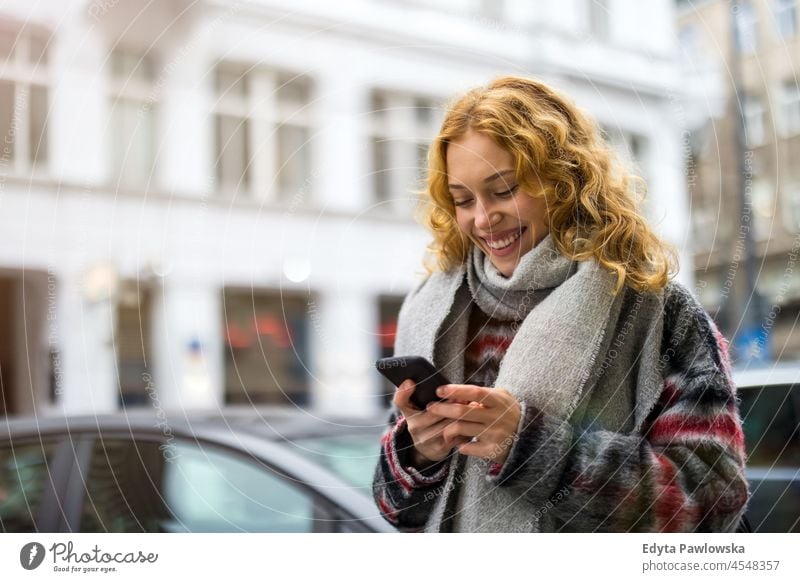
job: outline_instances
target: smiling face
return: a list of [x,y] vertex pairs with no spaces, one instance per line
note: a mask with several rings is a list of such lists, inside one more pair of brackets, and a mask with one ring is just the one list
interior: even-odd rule
[[513,155],[487,136],[470,130],[463,136],[448,145],[446,159],[449,189],[455,205],[455,217],[460,230],[489,257],[492,263],[503,276],[511,277],[521,257],[537,245],[548,233],[546,222],[546,202],[544,198],[534,198],[519,185],[515,175],[515,161]]

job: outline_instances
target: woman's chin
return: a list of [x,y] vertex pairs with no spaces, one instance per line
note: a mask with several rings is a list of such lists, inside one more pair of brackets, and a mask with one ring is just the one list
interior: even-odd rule
[[512,260],[498,261],[492,260],[492,264],[497,270],[500,274],[507,278],[511,277],[519,261],[516,257]]
[[533,249],[531,248],[525,250],[519,249],[521,250],[520,254],[506,257],[496,257],[490,256],[490,261],[500,274],[507,278],[511,277],[520,261],[522,256]]

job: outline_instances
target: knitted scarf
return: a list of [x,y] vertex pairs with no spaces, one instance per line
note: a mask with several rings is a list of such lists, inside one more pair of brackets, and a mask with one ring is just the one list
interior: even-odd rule
[[[569,418],[576,406],[599,350],[607,328],[616,320],[621,304],[622,295],[612,296],[614,276],[598,267],[594,262],[579,263],[573,268],[573,262],[559,253],[549,235],[522,258],[510,278],[504,278],[478,247],[473,247],[466,277],[473,300],[489,315],[495,314],[504,319],[523,320],[500,368],[496,385],[517,388],[517,394],[547,413],[563,419]],[[537,296],[552,288],[546,300],[537,301]],[[535,310],[528,307],[538,302]]]
[[[465,266],[432,276],[401,308],[395,355],[422,355],[435,363],[454,384],[464,379],[464,359],[469,313],[474,301],[488,314],[521,323],[501,363],[495,385],[507,389],[519,400],[559,419],[580,422],[596,384],[595,366],[599,354],[605,355],[618,324],[624,294],[613,295],[616,277],[593,261],[574,263],[559,253],[549,235],[521,259],[510,278],[504,278],[478,248],[474,248]],[[519,511],[519,500],[510,492],[487,483],[488,460],[457,454],[428,525],[429,532],[447,528],[441,521],[446,517],[458,531],[539,531],[534,511]],[[617,397],[604,404],[603,414],[615,414],[619,419],[634,418],[639,426],[660,392],[663,383],[656,365],[637,376],[629,373],[642,353],[648,362],[658,361],[659,343],[650,336],[644,346],[628,346],[603,371],[603,384],[611,389],[610,394],[637,392],[635,410],[630,410],[630,398]],[[640,321],[650,322],[659,319],[658,302],[646,302]],[[448,506],[453,514],[455,496],[459,498],[457,515],[444,514]]]
[[495,268],[490,259],[477,246],[473,246],[467,265],[467,279],[473,299],[486,314],[503,321],[522,321],[534,307],[533,298],[538,290],[555,288],[573,274],[578,265],[561,254],[555,248],[549,233],[537,246],[522,257],[519,264],[510,278],[506,278]]

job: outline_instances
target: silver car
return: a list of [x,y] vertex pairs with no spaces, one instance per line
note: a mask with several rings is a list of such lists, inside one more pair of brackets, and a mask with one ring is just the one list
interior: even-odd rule
[[748,457],[747,473],[752,495],[749,505],[747,517],[754,532],[800,532],[800,365],[776,365],[771,367],[734,371],[734,380],[737,386]]
[[144,412],[65,418],[25,418],[0,421],[0,529],[8,532],[394,532],[380,516],[371,496],[371,482],[379,451],[383,420],[317,419],[306,412],[275,409],[237,413],[176,415],[165,420]]

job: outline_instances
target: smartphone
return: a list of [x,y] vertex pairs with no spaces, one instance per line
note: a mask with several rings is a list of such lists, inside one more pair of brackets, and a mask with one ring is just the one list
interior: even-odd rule
[[436,395],[436,389],[440,386],[450,383],[443,374],[436,369],[433,364],[423,357],[419,356],[397,357],[383,358],[376,361],[376,367],[379,372],[398,387],[407,379],[414,380],[416,387],[409,400],[418,408],[424,410],[428,403],[445,400]]

